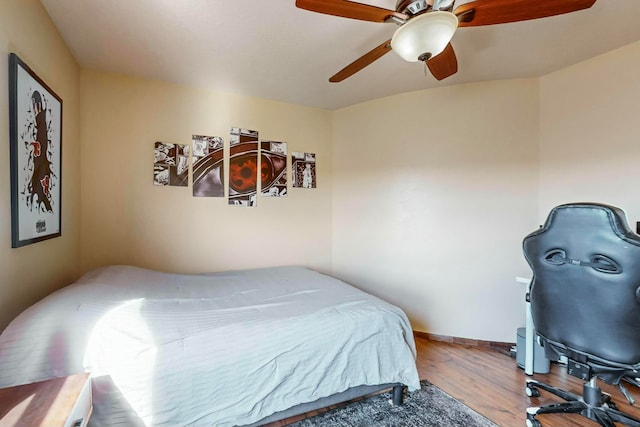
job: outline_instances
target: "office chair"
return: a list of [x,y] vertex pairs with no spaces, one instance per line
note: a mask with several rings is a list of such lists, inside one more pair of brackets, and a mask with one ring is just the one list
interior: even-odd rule
[[640,427],[640,420],[618,410],[610,395],[603,393],[596,383],[598,379],[618,386],[631,405],[633,400],[622,382],[639,386],[640,368],[640,236],[630,231],[624,211],[616,207],[593,203],[576,203],[557,206],[551,211],[543,227],[527,236],[523,242],[524,255],[533,272],[533,279],[528,297],[530,302],[536,332],[548,358],[554,361],[566,356],[568,373],[584,380],[582,396],[528,378],[526,384],[526,394],[535,398],[544,390],[562,398],[565,402],[538,407],[527,408],[526,423],[527,427],[542,427],[537,415],[549,413],[578,413],[606,427],[615,427],[615,422],[634,427]]

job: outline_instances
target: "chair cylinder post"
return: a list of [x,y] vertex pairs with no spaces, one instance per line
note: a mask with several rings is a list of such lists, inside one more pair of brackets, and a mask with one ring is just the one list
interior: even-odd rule
[[597,407],[602,405],[602,393],[601,389],[597,386],[595,376],[588,383],[583,384],[583,399],[588,405]]

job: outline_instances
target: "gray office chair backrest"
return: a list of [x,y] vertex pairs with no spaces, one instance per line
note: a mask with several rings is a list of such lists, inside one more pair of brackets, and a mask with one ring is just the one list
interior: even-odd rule
[[527,236],[523,243],[524,254],[533,272],[533,281],[530,296],[533,318],[536,331],[547,343],[561,348],[565,347],[593,359],[631,366],[640,363],[640,237],[629,229],[625,213],[621,209],[607,205],[591,203],[576,203],[558,206],[551,211],[543,227]]

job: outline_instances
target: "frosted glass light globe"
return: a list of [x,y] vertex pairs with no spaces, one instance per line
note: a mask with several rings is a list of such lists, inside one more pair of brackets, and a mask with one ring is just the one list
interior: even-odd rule
[[392,38],[391,44],[392,50],[405,60],[409,62],[415,62],[436,56],[442,52],[451,40],[458,26],[458,19],[453,13],[444,11],[437,11],[435,12],[427,12],[412,19],[397,29]]

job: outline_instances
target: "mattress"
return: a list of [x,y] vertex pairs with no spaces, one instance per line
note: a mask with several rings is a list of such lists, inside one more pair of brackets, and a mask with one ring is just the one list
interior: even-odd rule
[[411,391],[420,388],[415,362],[416,351],[410,323],[402,310],[339,280],[302,267],[280,267],[196,275],[170,274],[128,266],[111,266],[87,273],[75,283],[54,293],[26,310],[11,323],[0,336],[0,387],[22,384],[87,371],[93,377],[94,409],[91,425],[199,426],[229,426],[250,424],[276,412],[363,385],[402,383]]

